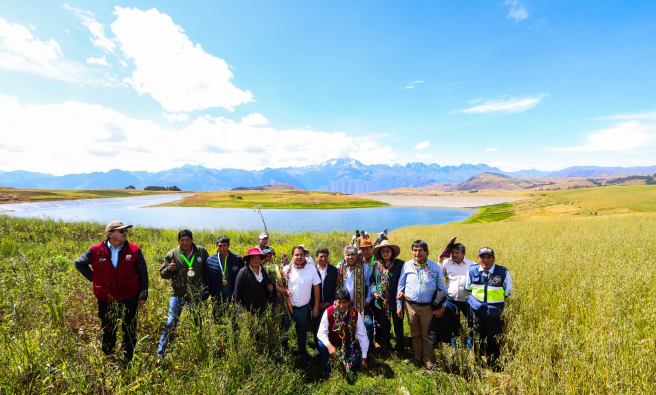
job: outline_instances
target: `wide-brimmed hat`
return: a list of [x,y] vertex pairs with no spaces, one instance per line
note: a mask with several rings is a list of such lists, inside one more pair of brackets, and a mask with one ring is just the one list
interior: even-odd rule
[[362,249],[364,247],[373,247],[373,245],[370,239],[363,239],[360,245],[360,249]]
[[111,231],[124,229],[128,229],[134,227],[131,225],[125,225],[120,221],[112,221],[106,225],[106,233]]
[[263,258],[266,257],[268,257],[268,255],[262,252],[256,247],[249,249],[247,255],[243,256],[243,260],[247,262],[249,258],[253,256],[259,256]]
[[400,247],[396,245],[391,244],[388,240],[383,240],[381,244],[373,249],[373,254],[378,260],[382,260],[382,258],[380,255],[380,250],[384,247],[389,247],[392,251],[393,256],[397,258],[400,253]]

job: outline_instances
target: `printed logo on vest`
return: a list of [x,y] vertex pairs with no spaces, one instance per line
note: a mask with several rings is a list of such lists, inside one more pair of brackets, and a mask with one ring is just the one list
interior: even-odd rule
[[200,262],[202,262],[202,258],[201,257],[197,257],[197,261]]
[[132,259],[132,255],[127,255],[126,254],[125,259],[128,260]]
[[496,276],[493,278],[493,282],[501,283],[499,282],[501,282],[501,278],[500,276]]
[[99,262],[103,262],[107,260],[104,258],[99,258]]
[[235,272],[236,272],[240,269],[236,266],[233,266],[232,270]]

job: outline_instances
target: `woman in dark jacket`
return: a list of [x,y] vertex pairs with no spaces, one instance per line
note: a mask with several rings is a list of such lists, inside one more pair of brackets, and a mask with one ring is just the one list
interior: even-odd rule
[[395,347],[395,354],[400,356],[404,350],[403,319],[394,314],[399,278],[405,262],[396,258],[400,253],[400,248],[392,244],[387,240],[383,240],[381,244],[373,249],[373,254],[377,261],[372,267],[372,273],[370,277],[370,289],[375,298],[372,304],[372,309],[378,326],[376,332],[376,341],[385,349],[391,349],[390,335],[393,320],[395,338],[396,342]]
[[261,265],[261,261],[268,255],[261,253],[258,248],[251,248],[243,259],[246,264],[239,272],[236,279],[234,297],[236,302],[242,305],[253,314],[260,314],[265,310],[267,303],[273,302],[273,296],[274,286],[267,273]]

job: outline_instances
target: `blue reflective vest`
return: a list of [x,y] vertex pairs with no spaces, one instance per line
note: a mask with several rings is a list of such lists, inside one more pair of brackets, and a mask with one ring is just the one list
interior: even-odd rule
[[491,315],[499,315],[503,312],[505,296],[504,282],[508,271],[504,266],[495,265],[493,272],[490,273],[486,281],[483,275],[483,271],[479,270],[479,266],[472,266],[469,271],[469,275],[472,293],[467,300],[472,309],[480,313]]

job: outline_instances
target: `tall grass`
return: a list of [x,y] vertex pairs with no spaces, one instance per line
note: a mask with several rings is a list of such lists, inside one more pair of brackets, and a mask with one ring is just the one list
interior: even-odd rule
[[[156,346],[168,308],[168,285],[157,273],[165,252],[177,245],[177,230],[134,229],[128,238],[143,248],[151,276],[150,296],[145,308],[139,311],[139,342],[133,363],[125,368],[117,359],[104,357],[100,349],[96,303],[88,282],[74,268],[73,261],[90,245],[103,239],[103,225],[0,216],[0,393],[104,393],[240,393],[245,394],[364,393],[368,394],[493,393],[651,393],[656,374],[656,312],[650,298],[656,275],[652,257],[656,236],[654,232],[655,214],[633,214],[624,216],[552,221],[444,225],[404,228],[391,233],[389,238],[402,247],[402,258],[410,259],[409,246],[417,237],[428,241],[432,256],[437,254],[454,234],[468,247],[467,257],[474,259],[476,249],[486,244],[496,249],[498,263],[510,268],[516,291],[508,303],[501,372],[491,372],[464,351],[452,356],[448,345],[437,350],[437,368],[426,372],[386,355],[369,371],[346,377],[336,367],[329,382],[320,381],[321,365],[315,357],[311,370],[297,368],[293,356],[281,349],[275,314],[258,319],[226,305],[223,320],[214,324],[209,307],[202,310],[203,330],[195,331],[191,317],[184,312],[165,364],[155,367]],[[327,245],[335,263],[349,237],[345,232],[288,234],[271,232],[278,254],[302,242],[311,250]],[[241,254],[256,243],[259,232],[219,231],[195,231],[194,241],[214,252],[215,237],[226,233],[231,239],[232,251]]]

